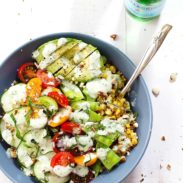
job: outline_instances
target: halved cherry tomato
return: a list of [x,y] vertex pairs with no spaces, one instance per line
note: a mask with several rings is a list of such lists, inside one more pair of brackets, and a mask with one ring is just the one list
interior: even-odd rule
[[42,83],[40,79],[38,78],[33,78],[27,83],[26,87],[26,91],[27,95],[28,96],[32,99],[30,100],[36,101],[38,97],[42,96],[41,95],[42,87]]
[[51,161],[51,167],[53,167],[57,165],[66,166],[72,163],[74,163],[74,159],[73,155],[69,152],[63,151],[64,152],[60,152],[53,156],[52,160]]
[[63,132],[70,133],[74,135],[75,134],[81,134],[82,132],[82,130],[79,124],[75,122],[66,122],[62,124],[61,129]]
[[50,72],[50,74],[48,73],[44,70],[38,70],[37,73],[37,77],[41,79],[43,88],[48,88],[46,87],[51,86],[56,87],[60,85],[59,79],[58,81]]
[[57,112],[53,118],[48,121],[48,125],[52,127],[55,127],[60,126],[60,125],[68,120],[70,115],[72,111],[71,107],[69,106],[65,108],[62,108]]
[[59,105],[63,107],[67,107],[68,105],[68,100],[66,96],[61,93],[57,92],[52,91],[54,92],[49,92],[48,95],[50,97],[56,100],[56,101]]
[[95,163],[97,160],[97,154],[93,152],[89,153],[79,156],[74,157],[74,159],[75,163],[81,166],[90,166],[94,164],[95,164]]
[[20,80],[21,81],[25,83],[26,83],[32,78],[36,77],[37,68],[36,67],[33,62],[30,62],[23,64],[19,67],[18,72],[18,77]]
[[60,152],[57,147],[57,143],[59,139],[60,135],[59,131],[58,133],[56,133],[52,139],[53,145],[53,149],[55,153],[56,153]]

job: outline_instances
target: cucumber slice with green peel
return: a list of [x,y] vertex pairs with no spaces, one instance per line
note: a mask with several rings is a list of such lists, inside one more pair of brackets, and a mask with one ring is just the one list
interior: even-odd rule
[[73,40],[69,42],[65,45],[52,54],[47,60],[44,60],[38,65],[42,68],[47,70],[52,73],[55,73],[56,72],[62,67],[64,59],[67,60],[68,60],[64,55],[66,52],[70,50],[81,41],[79,40],[77,40],[73,39]]
[[39,144],[40,148],[39,149],[39,155],[43,155],[53,150],[53,145],[51,137],[47,137],[43,139]]
[[68,99],[76,101],[79,100],[83,99],[84,97],[79,87],[75,85],[70,82],[66,81],[63,81],[61,87],[62,92],[63,92]]
[[14,147],[17,147],[19,144],[21,140],[22,139],[17,138],[16,134],[16,130],[13,124],[9,124],[7,123],[3,120],[1,120],[0,129],[1,127],[1,135],[4,141],[8,144]]
[[31,147],[36,146],[38,146],[39,150],[39,154],[45,154],[53,150],[52,141],[51,137],[49,136],[47,136],[47,132],[46,129],[34,129],[36,130],[31,130],[25,134],[23,138],[26,144]]
[[58,49],[63,46],[72,39],[70,38],[61,38],[53,40],[52,40],[45,43],[40,46],[33,52],[32,56],[38,63],[38,64],[43,60],[47,58],[54,52]]
[[51,112],[53,115],[57,110],[58,112],[58,105],[56,101],[52,98],[47,96],[43,96],[38,98],[38,102],[39,102],[47,108],[49,112]]
[[13,110],[12,111],[5,114],[2,119],[0,126],[1,134],[2,138],[6,141],[6,143],[14,147],[17,147],[22,139],[25,133],[29,130],[28,128],[28,124],[26,118],[26,114],[29,112],[30,108],[28,107],[21,107],[21,108]]
[[23,138],[26,144],[30,146],[34,146],[40,144],[45,137],[47,136],[47,132],[46,129],[34,129],[36,130],[31,130],[26,133]]
[[[97,48],[91,45],[87,45],[85,48],[80,51],[81,52],[75,53],[75,54],[73,58],[68,60],[67,64],[65,64],[65,66],[60,70],[56,73],[55,72],[55,76],[56,76],[60,77],[58,76],[66,77],[77,65],[91,54],[97,49]],[[79,45],[78,46],[79,48]]]
[[37,162],[34,164],[33,169],[34,174],[39,181],[44,182],[46,179],[46,173],[49,173],[51,170],[52,169],[50,165],[50,162],[52,158],[55,154],[54,152],[50,152],[46,154],[41,156],[37,157]]
[[39,147],[35,145],[36,146],[30,146],[24,142],[22,141],[17,148],[17,156],[18,160],[22,166],[26,167],[27,168],[31,167],[34,163],[38,154],[39,148]]
[[45,182],[48,183],[64,183],[68,181],[69,179],[69,177],[59,177],[56,175],[50,172],[52,172],[52,167],[50,166],[50,162],[52,158],[55,154],[54,152],[50,152],[46,154],[38,157],[37,160],[37,162],[35,163],[33,168],[34,174],[39,181],[45,183]]
[[64,177],[60,177],[56,175],[49,173],[51,174],[48,174],[46,179],[48,183],[65,183],[69,181],[70,177],[68,176]]
[[56,175],[52,173],[52,167],[50,166],[50,162],[52,158],[55,154],[54,152],[48,152],[47,154],[39,156],[37,159],[36,163],[34,164],[33,169],[34,174],[39,181],[43,183],[64,183],[68,181],[69,179],[69,177],[59,177]]
[[68,80],[76,81],[81,82],[86,82],[93,79],[97,77],[101,74],[101,68],[103,67],[103,63],[101,57],[101,56],[98,50],[97,50],[94,52],[88,57],[84,60],[71,71],[65,78]]
[[26,101],[26,84],[20,83],[10,87],[7,91],[5,91],[1,97],[1,103],[2,107],[5,112],[8,112],[16,108],[17,108]]
[[72,102],[71,105],[72,109],[77,110],[82,110],[80,109],[84,110],[91,109],[93,111],[97,111],[99,108],[99,103],[98,102],[86,101],[82,100],[80,101]]

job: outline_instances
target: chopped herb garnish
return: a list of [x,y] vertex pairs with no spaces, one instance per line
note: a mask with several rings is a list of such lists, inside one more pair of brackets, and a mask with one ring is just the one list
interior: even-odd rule
[[23,141],[23,137],[22,137],[20,132],[17,126],[17,122],[13,114],[10,115],[10,116],[13,121],[15,125],[16,131],[16,137]]
[[30,118],[33,112],[32,107],[25,116],[26,120],[28,125],[30,125]]

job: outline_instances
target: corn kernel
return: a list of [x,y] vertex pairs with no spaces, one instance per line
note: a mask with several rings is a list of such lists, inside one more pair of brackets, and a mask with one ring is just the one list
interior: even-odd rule
[[109,109],[108,108],[105,112],[106,115],[112,115],[112,111]]
[[116,73],[116,68],[115,67],[111,65],[110,68],[109,68],[112,73]]
[[126,132],[127,135],[130,135],[131,134],[131,130],[129,129],[127,129]]
[[137,144],[138,142],[136,138],[133,138],[131,141],[131,142],[133,146]]
[[126,161],[126,157],[125,156],[121,156],[121,162],[125,162]]
[[101,104],[100,106],[100,110],[105,110],[106,109],[106,105],[105,104]]
[[124,126],[126,126],[126,128],[130,128],[130,124],[128,123]]
[[122,111],[118,108],[117,110],[116,108],[115,115],[119,115],[121,112]]

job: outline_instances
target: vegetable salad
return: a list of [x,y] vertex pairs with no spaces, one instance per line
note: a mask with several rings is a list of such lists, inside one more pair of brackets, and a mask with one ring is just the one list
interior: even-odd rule
[[136,131],[138,124],[136,121],[136,114],[132,112],[130,105],[126,98],[120,96],[120,91],[124,87],[126,80],[122,73],[116,69],[116,67],[108,63],[106,58],[102,56],[97,48],[80,40],[69,38],[59,38],[48,42],[40,46],[32,53],[33,61],[25,63],[18,68],[17,81],[1,95],[1,103],[4,113],[0,122],[1,135],[4,141],[10,146],[7,150],[7,154],[12,158],[16,158],[19,163],[21,168],[27,176],[34,176],[39,182],[46,183],[87,183],[103,172],[110,171],[116,166],[126,160],[126,156],[138,142],[138,137]]

